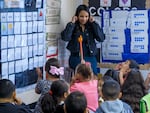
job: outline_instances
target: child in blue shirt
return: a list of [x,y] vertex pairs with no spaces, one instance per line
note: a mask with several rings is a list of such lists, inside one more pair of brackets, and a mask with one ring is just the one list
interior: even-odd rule
[[120,90],[120,86],[118,82],[114,80],[109,80],[105,81],[102,87],[102,96],[104,100],[103,104],[102,102],[101,104],[98,109],[97,109],[95,113],[111,113],[109,112],[114,113],[133,113],[133,112],[130,106],[122,101],[120,100],[119,99],[120,95],[121,96]]

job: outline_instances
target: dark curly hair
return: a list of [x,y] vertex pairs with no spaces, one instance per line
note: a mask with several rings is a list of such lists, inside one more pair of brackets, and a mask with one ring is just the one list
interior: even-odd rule
[[121,100],[122,100],[130,105],[132,109],[134,112],[135,113],[139,113],[140,110],[139,105],[140,100],[143,96],[147,94],[146,88],[145,88],[144,84],[144,80],[140,71],[134,69],[130,71],[127,77],[127,78],[124,83],[121,90],[122,90],[122,95],[123,93]]

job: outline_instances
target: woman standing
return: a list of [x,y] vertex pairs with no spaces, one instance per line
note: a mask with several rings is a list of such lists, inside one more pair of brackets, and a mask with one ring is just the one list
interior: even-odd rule
[[[105,38],[104,34],[102,30],[99,26],[90,15],[88,7],[85,5],[79,5],[77,9],[76,10],[75,16],[72,17],[72,21],[67,24],[67,25],[63,32],[62,30],[61,37],[62,35],[62,40],[66,41],[70,41],[69,42],[67,46],[68,51],[69,50],[71,54],[69,60],[69,66],[73,69],[75,69],[77,65],[81,62],[90,62],[94,73],[96,76],[97,72],[97,63],[96,56],[97,50],[95,40],[100,41],[98,42],[103,42]],[[82,37],[82,42],[83,52],[83,56],[84,56],[82,60],[81,61],[80,54],[80,46],[78,40],[78,39],[81,35]]]

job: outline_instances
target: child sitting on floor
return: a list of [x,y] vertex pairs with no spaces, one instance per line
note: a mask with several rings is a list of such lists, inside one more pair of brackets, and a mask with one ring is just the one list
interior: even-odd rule
[[120,100],[119,99],[120,95],[121,96],[120,90],[120,86],[118,82],[114,80],[108,80],[106,81],[105,81],[102,87],[102,96],[104,100],[104,101],[96,111],[95,113],[133,113],[133,112],[130,106],[129,105],[125,103]]
[[38,94],[42,94],[41,95],[35,107],[34,112],[35,113],[42,113],[41,106],[41,100],[44,94],[46,94],[50,89],[52,82],[60,79],[60,76],[64,74],[64,68],[62,67],[60,67],[58,60],[55,58],[51,58],[49,59],[48,59],[45,65],[46,79],[47,80],[42,80],[42,74],[39,68],[36,69],[38,75],[38,79],[37,84],[35,88],[35,92]]

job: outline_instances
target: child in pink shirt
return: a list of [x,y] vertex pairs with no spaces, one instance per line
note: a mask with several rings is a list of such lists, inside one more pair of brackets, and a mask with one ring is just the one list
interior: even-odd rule
[[75,74],[75,75],[71,84],[70,90],[71,92],[78,91],[83,92],[87,99],[87,105],[88,109],[94,112],[95,112],[98,107],[98,88],[97,90],[98,81],[93,79],[93,73],[90,65],[83,64],[79,64],[76,69]]

